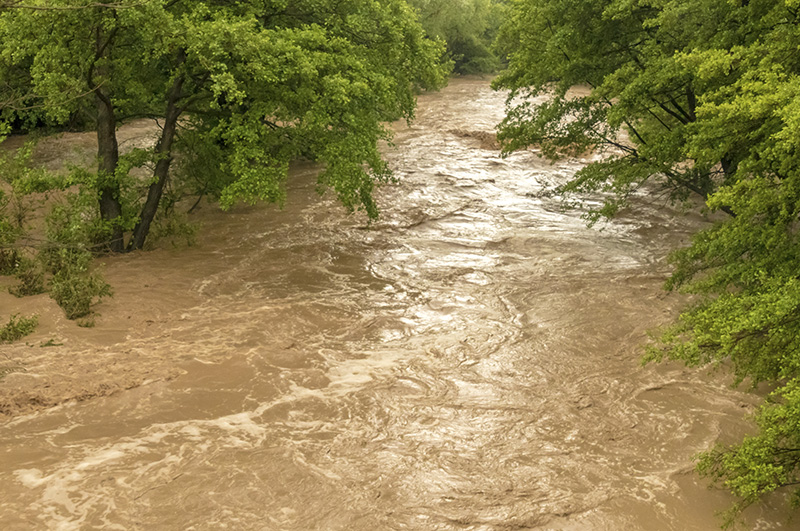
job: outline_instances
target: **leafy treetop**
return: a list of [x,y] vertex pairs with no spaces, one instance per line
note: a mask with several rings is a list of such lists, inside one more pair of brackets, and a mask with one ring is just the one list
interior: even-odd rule
[[[362,209],[372,218],[378,213],[372,194],[375,185],[391,175],[378,152],[378,142],[390,136],[383,122],[414,117],[414,89],[441,87],[445,79],[440,44],[427,39],[409,7],[402,0],[295,0],[255,0],[242,2],[141,0],[107,5],[81,0],[35,0],[0,9],[0,75],[4,80],[0,122],[28,129],[65,124],[83,116],[98,130],[98,171],[73,173],[71,181],[97,193],[104,234],[113,250],[141,249],[169,181],[173,156],[182,151],[187,161],[202,161],[207,167],[203,187],[218,196],[226,207],[239,200],[282,202],[288,162],[301,156],[323,164],[320,185],[332,188],[348,210]],[[140,116],[158,119],[162,131],[153,149],[120,155],[115,132],[120,123]],[[131,176],[130,169],[147,164],[154,170],[148,183]]]

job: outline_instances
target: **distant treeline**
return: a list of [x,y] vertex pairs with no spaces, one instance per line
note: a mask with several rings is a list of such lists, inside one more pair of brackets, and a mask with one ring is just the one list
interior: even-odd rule
[[461,74],[491,73],[501,68],[501,61],[491,48],[500,28],[506,8],[506,0],[408,0],[409,4],[419,12],[421,23],[429,36],[442,39],[446,43],[448,56],[453,62],[455,72]]

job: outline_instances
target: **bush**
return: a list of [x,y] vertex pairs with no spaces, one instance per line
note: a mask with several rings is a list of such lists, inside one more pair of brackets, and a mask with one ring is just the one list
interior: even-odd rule
[[41,264],[36,260],[25,257],[18,257],[12,274],[19,280],[18,284],[9,288],[9,292],[16,297],[21,297],[35,295],[45,292],[45,272]]
[[173,247],[186,246],[192,246],[196,244],[198,231],[198,226],[193,224],[188,220],[187,216],[173,212],[168,213],[156,218],[151,228],[148,240],[145,245],[145,249],[152,249],[156,243],[165,241],[170,243]]
[[[111,294],[110,286],[95,272],[90,271],[93,250],[101,249],[110,237],[113,227],[99,216],[96,189],[85,185],[93,179],[89,172],[73,167],[68,176],[56,175],[32,164],[33,144],[29,143],[11,155],[0,154],[0,251],[0,275],[11,274],[19,280],[18,284],[9,288],[9,292],[18,297],[40,294],[50,289],[50,297],[59,304],[69,319],[79,319],[91,315],[91,307],[98,299]],[[60,189],[57,203],[51,206],[46,216],[46,243],[29,250],[19,251],[18,241],[32,229],[27,219],[42,206],[49,193]],[[134,219],[128,211],[124,217],[127,223],[133,223]],[[129,158],[125,160],[132,164],[136,161]]]
[[38,316],[34,315],[30,317],[20,317],[16,314],[11,316],[7,324],[0,328],[0,343],[7,343],[16,341],[32,333],[38,325]]
[[18,252],[14,249],[0,249],[0,275],[13,275],[19,258]]
[[14,226],[8,215],[9,202],[7,193],[0,189],[0,275],[10,275],[14,274],[19,255],[18,251],[13,247],[16,243],[20,232],[18,228]]
[[64,311],[68,319],[75,320],[92,314],[91,306],[98,300],[112,294],[110,285],[106,283],[98,273],[89,270],[89,264],[92,258],[89,252],[79,253],[64,249],[60,254],[61,262],[60,267],[53,276],[50,282],[50,296]]
[[91,271],[90,267],[93,257],[92,250],[101,248],[100,242],[107,241],[111,233],[108,226],[100,219],[96,204],[96,198],[86,193],[67,194],[62,203],[55,205],[47,217],[47,234],[49,245],[41,250],[39,256],[44,266],[52,275],[49,284],[50,297],[63,309],[67,318],[74,321],[92,315],[91,307],[100,298],[111,295],[110,286],[104,281],[99,273]]
[[[65,247],[75,248],[82,250],[101,249],[111,236],[112,228],[109,223],[101,219],[97,206],[96,195],[84,190],[74,193],[68,193],[61,198],[60,202],[54,205],[46,217],[46,233],[47,239],[51,246],[42,250],[45,263],[49,262],[51,251],[59,251]],[[53,266],[48,265],[48,269],[52,270]]]

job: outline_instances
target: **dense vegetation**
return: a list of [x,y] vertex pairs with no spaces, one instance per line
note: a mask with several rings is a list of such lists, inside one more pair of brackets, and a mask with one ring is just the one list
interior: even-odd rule
[[[793,504],[800,501],[800,166],[800,0],[520,0],[514,3],[499,40],[510,66],[495,82],[496,87],[510,89],[509,110],[499,133],[507,152],[536,144],[551,159],[590,149],[606,150],[608,157],[581,170],[561,192],[606,191],[604,205],[588,212],[591,221],[615,214],[636,193],[662,194],[677,201],[699,196],[711,209],[727,213],[724,220],[697,235],[690,247],[673,255],[675,270],[666,287],[694,293],[696,302],[649,347],[648,359],[676,358],[692,365],[729,363],[740,382],[769,382],[776,387],[756,417],[760,432],[734,446],[713,448],[701,456],[699,469],[730,489],[740,500],[727,515],[726,524],[731,524],[743,508],[776,489],[790,492]],[[576,84],[588,87],[587,95],[571,91]],[[533,100],[545,96],[543,105]]]
[[[390,137],[386,122],[414,117],[415,91],[443,86],[448,72],[442,43],[427,38],[414,12],[404,0],[252,0],[239,2],[156,0],[98,3],[87,0],[17,0],[0,4],[0,135],[14,129],[42,134],[69,126],[89,126],[98,133],[97,166],[72,168],[65,174],[50,174],[30,167],[30,148],[3,160],[0,191],[0,269],[20,277],[19,295],[41,292],[47,287],[72,319],[87,314],[92,301],[111,292],[91,269],[91,253],[101,249],[118,252],[142,249],[157,219],[175,204],[175,195],[195,194],[216,198],[226,208],[238,201],[283,203],[289,162],[302,158],[320,163],[319,189],[332,189],[347,209],[364,211],[371,219],[377,215],[373,188],[392,177],[378,150],[379,142]],[[48,216],[47,244],[35,246],[40,252],[34,261],[18,242],[26,232],[26,214],[41,196],[60,189],[60,201]],[[120,152],[116,134],[120,125],[139,117],[156,120],[160,131],[152,146]]]
[[503,18],[506,6],[505,0],[408,0],[410,4],[418,11],[422,25],[430,36],[442,39],[446,43],[448,56],[454,62],[454,70],[461,74],[493,73],[500,67],[500,62],[492,47]]

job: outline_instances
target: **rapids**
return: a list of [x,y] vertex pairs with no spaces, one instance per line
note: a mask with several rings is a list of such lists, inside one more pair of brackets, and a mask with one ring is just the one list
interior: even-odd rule
[[[586,159],[547,164],[533,151],[500,158],[491,140],[494,126],[502,118],[504,95],[492,92],[485,80],[455,79],[442,93],[421,95],[416,122],[397,125],[395,145],[385,150],[400,180],[378,192],[383,216],[369,227],[361,216],[347,216],[330,195],[319,197],[314,191],[314,168],[299,164],[292,173],[287,208],[241,207],[225,214],[206,207],[198,216],[203,227],[197,248],[165,249],[106,260],[106,276],[118,290],[114,301],[101,304],[97,327],[61,347],[60,356],[98,351],[113,371],[117,353],[136,351],[179,368],[182,374],[103,397],[71,403],[11,419],[0,428],[0,521],[4,530],[52,529],[415,530],[711,530],[720,526],[715,514],[733,501],[724,491],[710,490],[693,473],[693,455],[719,441],[732,441],[751,429],[745,418],[757,398],[730,387],[726,373],[669,364],[640,366],[646,331],[673,318],[683,299],[660,291],[669,269],[664,256],[704,223],[699,217],[677,213],[646,196],[616,222],[588,229],[577,211],[562,211],[559,199],[540,193],[574,173]],[[746,514],[751,528],[778,529],[783,521],[774,508],[756,507]]]

